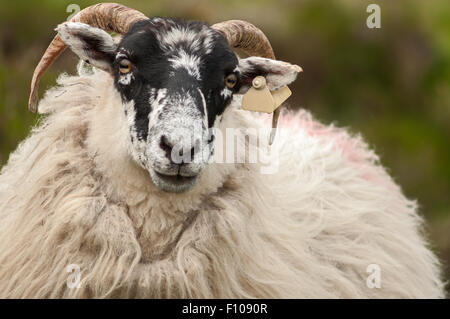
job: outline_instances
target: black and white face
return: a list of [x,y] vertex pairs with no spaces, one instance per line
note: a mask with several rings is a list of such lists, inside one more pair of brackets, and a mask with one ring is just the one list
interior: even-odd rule
[[154,19],[136,24],[119,44],[113,65],[115,84],[123,99],[130,129],[133,158],[149,171],[153,181],[157,186],[166,191],[179,192],[187,190],[194,185],[199,175],[208,162],[213,150],[214,138],[210,129],[229,103],[237,87],[238,67],[238,60],[223,37],[203,23],[178,24],[170,20]]
[[123,111],[129,127],[129,154],[136,162],[148,171],[154,184],[162,190],[170,192],[183,192],[192,188],[208,163],[214,148],[214,128],[218,123],[220,118],[235,94],[241,94],[248,90],[254,77],[260,75],[265,76],[269,89],[273,90],[288,84],[294,80],[298,72],[298,67],[279,61],[253,57],[239,60],[222,35],[204,23],[198,22],[178,22],[170,19],[154,18],[136,23],[117,45],[110,35],[103,31],[85,24],[68,22],[61,25],[57,29],[61,37],[80,58],[98,68],[105,70],[113,76],[115,88],[120,94],[123,106]]

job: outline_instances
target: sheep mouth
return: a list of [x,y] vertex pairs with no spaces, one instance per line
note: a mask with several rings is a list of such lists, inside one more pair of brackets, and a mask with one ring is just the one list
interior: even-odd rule
[[196,178],[198,176],[183,176],[179,174],[175,175],[166,175],[155,171],[155,172],[158,177],[159,178],[171,183],[178,185],[181,185],[190,182]]
[[172,175],[168,175],[163,173],[152,170],[151,175],[152,180],[157,187],[164,191],[178,193],[185,192],[191,189],[196,183],[198,179],[199,175],[188,176],[184,176],[179,174]]

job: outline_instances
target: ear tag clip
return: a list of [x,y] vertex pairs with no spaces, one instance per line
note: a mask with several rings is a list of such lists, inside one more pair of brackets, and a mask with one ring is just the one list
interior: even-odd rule
[[252,86],[243,97],[242,104],[242,108],[245,110],[261,112],[270,113],[274,112],[292,93],[289,88],[285,86],[279,89],[273,91],[269,91],[265,78],[261,76],[256,76],[252,82]]
[[256,76],[252,82],[252,86],[243,97],[242,104],[242,109],[250,111],[273,113],[272,130],[269,140],[269,146],[273,143],[276,131],[278,119],[280,111],[278,108],[281,104],[289,98],[292,93],[290,89],[286,86],[285,86],[273,91],[269,91],[265,78],[261,76]]
[[244,110],[253,111],[259,112],[272,113],[274,109],[274,101],[272,95],[267,86],[265,78],[261,76],[256,76],[252,82],[252,86],[243,97],[242,103],[242,107]]

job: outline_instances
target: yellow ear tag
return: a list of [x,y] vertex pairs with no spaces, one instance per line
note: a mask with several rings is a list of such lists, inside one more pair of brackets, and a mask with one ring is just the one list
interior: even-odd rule
[[252,86],[243,97],[242,103],[242,107],[244,110],[260,112],[271,113],[283,103],[292,93],[288,87],[286,86],[274,91],[269,91],[265,78],[261,76],[256,76],[252,82]]
[[271,91],[271,92],[274,102],[274,110],[276,109],[291,96],[292,93],[288,86],[285,86],[273,91]]
[[242,107],[244,110],[262,112],[268,113],[272,113],[274,108],[274,101],[270,92],[266,84],[265,77],[259,76],[254,78],[252,82],[252,86],[243,97],[242,103]]

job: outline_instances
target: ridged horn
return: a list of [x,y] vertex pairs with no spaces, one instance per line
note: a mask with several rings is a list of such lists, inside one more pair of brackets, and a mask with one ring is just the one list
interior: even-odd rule
[[259,28],[248,22],[240,20],[229,20],[212,25],[212,28],[222,33],[232,48],[238,48],[242,50],[247,54],[251,56],[257,56],[275,59],[275,56],[273,50],[269,41],[263,32]]
[[[147,19],[145,15],[138,11],[116,3],[100,3],[86,8],[77,13],[71,20],[73,22],[81,22],[104,30],[110,32],[115,32],[121,34],[125,34],[135,22]],[[31,89],[28,107],[31,112],[36,112],[36,106],[38,98],[38,90],[40,79],[43,74],[60,54],[65,50],[67,46],[60,37],[56,35],[46,50],[34,71],[31,84]]]

